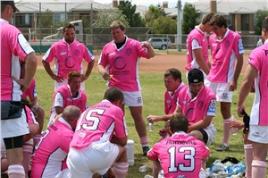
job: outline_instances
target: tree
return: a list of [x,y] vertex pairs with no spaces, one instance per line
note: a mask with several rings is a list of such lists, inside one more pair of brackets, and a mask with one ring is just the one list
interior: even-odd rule
[[161,16],[159,17],[153,21],[151,28],[152,28],[152,32],[156,34],[176,34],[176,29],[177,25],[176,24],[176,20],[173,19],[169,17],[165,16]]
[[93,25],[95,26],[93,27],[109,27],[112,22],[112,21],[116,20],[120,20],[127,28],[129,26],[128,21],[127,21],[125,16],[123,15],[121,11],[117,10],[112,10],[114,11],[104,11],[98,12],[97,18]]
[[153,24],[156,19],[162,16],[166,16],[166,15],[163,9],[160,8],[156,6],[151,5],[148,10],[145,14],[145,23],[147,27],[152,27]]
[[132,5],[130,1],[120,1],[120,3],[118,7],[119,10],[121,10],[123,15],[125,15],[126,20],[127,20],[129,25],[131,26],[129,27],[143,27],[145,26],[144,22],[139,13],[136,13],[136,5]]
[[188,34],[195,26],[196,24],[197,26],[197,19],[199,18],[200,14],[195,8],[192,4],[187,3],[184,5],[183,12],[183,19],[182,30],[184,34]]
[[256,21],[255,32],[257,35],[261,35],[262,27],[262,23],[265,17],[268,16],[268,11],[266,10],[258,10],[256,13]]

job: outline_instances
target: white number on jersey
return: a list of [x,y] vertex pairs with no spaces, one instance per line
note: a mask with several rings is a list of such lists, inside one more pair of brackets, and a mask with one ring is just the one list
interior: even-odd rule
[[[83,119],[81,124],[81,128],[87,130],[96,130],[98,127],[98,123],[99,125],[100,119],[99,120],[98,116],[103,114],[105,110],[101,109],[92,109],[94,110],[90,110]],[[87,122],[83,122],[84,118]]]
[[168,171],[171,172],[178,172],[178,170],[181,171],[186,172],[190,172],[194,170],[195,161],[194,157],[196,153],[195,150],[195,148],[191,147],[180,147],[178,151],[178,154],[183,154],[185,160],[189,161],[189,166],[188,164],[186,165],[182,163],[178,163],[180,164],[176,165],[176,147],[172,147],[168,149],[169,155],[170,165]]

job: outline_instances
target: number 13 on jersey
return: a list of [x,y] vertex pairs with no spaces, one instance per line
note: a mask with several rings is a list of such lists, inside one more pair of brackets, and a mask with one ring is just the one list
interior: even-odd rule
[[[183,147],[179,147],[177,151],[175,146],[173,146],[168,149],[170,164],[168,170],[170,173],[175,172],[181,171],[184,172],[190,172],[194,170],[195,168],[195,161],[194,157],[196,153],[196,151],[194,147],[186,147],[188,146]],[[180,157],[180,156],[176,154],[182,154],[183,156],[182,160],[178,161],[178,165],[176,165],[176,159]]]

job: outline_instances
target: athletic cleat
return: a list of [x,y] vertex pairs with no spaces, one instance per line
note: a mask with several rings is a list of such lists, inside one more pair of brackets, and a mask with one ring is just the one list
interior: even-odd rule
[[216,151],[229,151],[229,146],[227,144],[227,146],[223,144],[221,145],[217,148],[216,147]]
[[143,146],[142,148],[143,152],[143,156],[147,156],[147,152],[151,149],[150,148],[149,146]]

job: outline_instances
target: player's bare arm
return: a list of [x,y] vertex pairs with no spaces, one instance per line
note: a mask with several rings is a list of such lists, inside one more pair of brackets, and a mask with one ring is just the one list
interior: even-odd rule
[[37,57],[36,57],[34,52],[30,53],[30,54],[26,56],[25,71],[25,75],[23,79],[21,84],[23,92],[27,87],[28,87],[30,83],[33,78],[36,71],[37,65]]
[[244,110],[244,106],[243,104],[245,100],[251,89],[252,84],[257,76],[258,75],[257,71],[253,66],[249,65],[248,66],[246,70],[246,73],[244,82],[243,82],[241,87],[240,89],[238,102],[237,107],[237,112],[239,116],[243,116],[241,115],[243,108]]
[[122,146],[125,146],[127,143],[127,137],[121,138],[119,138],[114,135],[113,136],[111,140],[111,144],[112,143]]
[[199,121],[189,126],[188,131],[189,132],[193,131],[194,130],[198,130],[202,128],[203,128],[203,129],[208,127],[210,124],[213,118],[213,116],[206,116],[206,118]]
[[110,78],[110,76],[107,70],[108,69],[105,69],[102,65],[98,64],[98,70],[99,72],[102,76],[104,80],[109,80]]
[[237,56],[237,61],[234,75],[234,79],[230,85],[230,91],[234,91],[237,87],[237,81],[239,77],[243,64],[243,54],[239,54],[241,55]]
[[92,70],[94,66],[94,60],[93,60],[89,63],[88,63],[86,71],[84,75],[82,75],[82,81],[84,81],[88,79],[89,75],[90,75]]
[[155,52],[154,52],[153,48],[149,42],[145,41],[143,42],[142,43],[142,47],[144,47],[148,49],[148,57],[151,58],[155,56]]
[[56,75],[54,73],[51,69],[50,64],[47,62],[43,60],[42,63],[46,71],[52,79],[57,81],[58,82],[62,82],[63,80],[63,78]]

